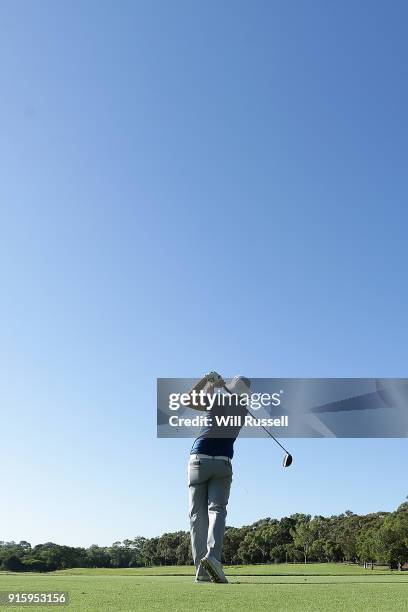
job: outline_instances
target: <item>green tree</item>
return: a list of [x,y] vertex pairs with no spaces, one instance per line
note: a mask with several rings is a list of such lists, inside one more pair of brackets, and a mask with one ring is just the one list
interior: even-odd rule
[[131,551],[129,547],[123,545],[118,541],[112,544],[112,546],[107,549],[110,559],[110,563],[112,567],[121,568],[128,567],[132,557]]
[[109,567],[111,563],[110,562],[110,556],[106,547],[100,547],[94,544],[89,547],[86,552],[86,565],[90,567]]
[[296,526],[292,533],[293,538],[293,542],[296,548],[300,549],[302,551],[304,558],[304,562],[306,565],[309,552],[315,538],[316,530],[314,525],[310,521],[304,522],[299,522]]
[[356,550],[358,557],[362,562],[367,563],[367,562],[373,564],[378,557],[378,530],[375,528],[366,528],[357,536],[356,543]]
[[157,550],[158,544],[158,538],[152,538],[146,540],[143,545],[141,553],[143,564],[147,566],[151,566],[159,564],[160,558]]
[[378,547],[378,557],[385,561],[391,568],[401,567],[404,563],[408,561],[408,512],[397,512],[386,518],[378,533],[377,537]]
[[176,561],[177,565],[188,565],[193,563],[193,561],[191,549],[190,534],[184,534],[176,550]]
[[24,565],[19,557],[15,555],[10,555],[10,556],[3,559],[2,566],[4,570],[9,571],[16,572],[25,570],[24,569]]

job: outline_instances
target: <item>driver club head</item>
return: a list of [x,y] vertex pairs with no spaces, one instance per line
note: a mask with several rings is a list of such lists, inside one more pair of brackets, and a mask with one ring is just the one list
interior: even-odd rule
[[283,467],[289,467],[292,463],[293,459],[291,454],[287,453],[284,458],[283,461]]

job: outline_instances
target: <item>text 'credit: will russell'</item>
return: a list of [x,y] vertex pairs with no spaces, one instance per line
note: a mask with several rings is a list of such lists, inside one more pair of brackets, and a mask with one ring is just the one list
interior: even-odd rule
[[176,427],[184,426],[187,427],[207,427],[212,426],[214,422],[217,426],[226,427],[240,427],[244,426],[255,427],[288,427],[289,423],[287,414],[279,417],[271,418],[258,418],[248,415],[244,417],[240,415],[226,416],[217,415],[213,417],[207,416],[198,416],[191,418],[178,417],[177,415],[172,415],[169,419],[169,425]]

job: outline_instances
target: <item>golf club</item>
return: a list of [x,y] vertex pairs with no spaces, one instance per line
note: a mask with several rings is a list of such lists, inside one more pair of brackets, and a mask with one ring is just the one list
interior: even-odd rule
[[[285,453],[285,455],[283,461],[283,467],[288,467],[292,464],[293,460],[292,456],[275,437],[267,428],[262,425],[261,424],[262,429],[280,446]],[[233,394],[224,384],[223,387],[230,395],[234,395]],[[246,408],[248,414],[254,418],[257,418],[248,410],[250,409]]]

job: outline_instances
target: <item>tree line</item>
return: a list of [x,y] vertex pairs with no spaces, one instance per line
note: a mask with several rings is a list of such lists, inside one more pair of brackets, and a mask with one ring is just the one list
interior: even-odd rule
[[[227,527],[224,540],[223,562],[229,565],[253,563],[310,562],[345,562],[388,565],[392,569],[401,569],[408,560],[408,500],[394,512],[379,512],[360,516],[349,511],[331,517],[313,516],[299,513],[279,519],[266,518],[241,528]],[[179,531],[152,538],[139,536],[114,543],[106,548],[94,544],[88,548],[64,546],[49,542],[32,547],[27,541],[13,542],[0,542],[0,568],[9,571],[49,571],[79,567],[124,568],[163,565],[187,565],[192,563],[189,532]]]

